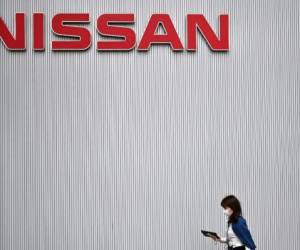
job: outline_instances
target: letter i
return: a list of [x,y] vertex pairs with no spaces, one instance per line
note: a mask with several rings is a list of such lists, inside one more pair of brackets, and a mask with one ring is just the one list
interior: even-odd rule
[[34,13],[33,16],[33,47],[34,51],[43,51],[45,50],[44,37],[44,13]]

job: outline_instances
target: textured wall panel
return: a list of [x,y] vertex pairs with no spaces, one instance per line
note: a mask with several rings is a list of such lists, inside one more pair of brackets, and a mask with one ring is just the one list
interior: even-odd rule
[[[156,1],[130,1],[126,0],[96,1],[30,1],[0,0],[0,14],[13,30],[15,12],[25,12],[27,16],[28,48],[26,52],[9,52],[0,44],[1,61],[0,110],[0,246],[1,250],[89,250],[93,249],[114,250],[178,250],[219,249],[225,245],[215,246],[212,241],[201,236],[200,229],[205,228],[225,234],[225,221],[220,204],[222,197],[232,192],[240,198],[245,216],[258,249],[299,249],[300,221],[300,169],[300,116],[299,111],[300,25],[298,0],[272,0]],[[161,12],[170,13],[181,39],[185,41],[185,17],[187,13],[203,13],[216,30],[217,16],[222,13],[230,14],[230,53],[212,53],[198,35],[198,53],[175,53],[167,46],[153,46],[149,52],[99,53],[94,45],[101,37],[96,34],[95,23],[98,14],[111,13],[134,13],[136,22],[133,26],[139,42],[151,14]],[[54,38],[49,25],[53,15],[59,12],[89,12],[92,22],[88,26],[93,36],[93,45],[87,52],[51,52],[49,41]],[[38,11],[46,13],[46,52],[32,53],[32,13]]]

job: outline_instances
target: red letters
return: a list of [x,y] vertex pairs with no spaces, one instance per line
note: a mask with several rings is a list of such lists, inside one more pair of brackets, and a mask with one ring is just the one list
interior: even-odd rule
[[0,37],[4,44],[8,50],[24,50],[26,49],[25,40],[25,14],[23,13],[16,13],[16,32],[15,39],[8,29],[5,23],[2,18],[1,16],[0,20]]
[[108,25],[111,23],[123,23],[130,24],[134,23],[134,14],[103,14],[98,18],[97,23],[97,31],[103,36],[119,37],[123,37],[124,39],[120,41],[113,40],[99,41],[97,44],[97,50],[132,50],[135,46],[136,41],[136,37],[135,33],[132,29],[118,26]]
[[[69,39],[64,39],[51,41],[51,49],[55,51],[73,50],[75,51],[88,49],[91,45],[91,34],[88,28],[83,26],[83,24],[90,24],[89,13],[60,13],[55,15],[52,19],[51,27],[54,34],[60,37],[66,37]],[[136,23],[134,14],[130,13],[128,14],[102,14],[97,20],[96,29],[99,34],[104,37],[112,37],[111,39],[101,40],[97,42],[97,50],[102,51],[128,51],[136,48],[136,34],[133,28],[126,27],[125,25]],[[205,39],[209,47],[213,51],[229,51],[229,17],[226,13],[219,16],[219,34],[215,33],[210,25],[202,14],[187,14],[186,41],[186,45],[185,49],[189,51],[197,51],[197,34],[199,30],[201,35]],[[166,44],[170,46],[172,50],[179,51],[185,50],[169,15],[161,13],[159,14],[152,14],[137,48],[138,51],[148,51],[152,44]],[[1,16],[0,19],[0,38],[7,49],[20,51],[26,49],[25,13],[16,13],[15,18],[15,36],[10,31]],[[33,31],[33,38],[32,45],[34,51],[45,51],[45,42],[44,13],[33,13],[33,21],[32,25]],[[158,34],[157,29],[161,25],[164,30],[164,34]]]
[[228,15],[220,15],[219,20],[220,18],[220,39],[215,35],[211,27],[208,23],[203,15],[195,14],[187,14],[187,27],[188,31],[187,42],[187,50],[192,51],[196,51],[196,30],[199,29],[202,35],[206,40],[208,44],[213,51],[225,51],[229,50],[228,25]]
[[36,51],[42,51],[45,49],[44,38],[44,14],[42,13],[34,13],[33,16],[33,49]]
[[60,36],[73,37],[78,37],[79,39],[74,40],[70,40],[52,41],[52,50],[85,50],[89,48],[91,44],[91,36],[89,30],[85,28],[81,27],[68,25],[68,26],[63,24],[68,23],[89,23],[89,14],[78,14],[80,13],[70,14],[62,13],[54,16],[52,20],[52,29],[55,34]]
[[[138,47],[138,50],[148,50],[151,44],[153,43],[162,44],[166,44],[164,43],[170,44],[173,50],[183,50],[183,46],[180,40],[172,22],[168,14],[153,14],[151,17],[140,43]],[[162,24],[166,33],[162,35],[158,34],[154,34],[159,24]]]

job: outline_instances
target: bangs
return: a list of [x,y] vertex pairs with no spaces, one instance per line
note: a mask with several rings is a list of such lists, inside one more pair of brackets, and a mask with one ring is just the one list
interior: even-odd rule
[[236,203],[240,203],[239,202],[235,196],[233,195],[229,195],[227,196],[221,201],[221,205],[224,209],[226,207],[235,208],[238,204]]

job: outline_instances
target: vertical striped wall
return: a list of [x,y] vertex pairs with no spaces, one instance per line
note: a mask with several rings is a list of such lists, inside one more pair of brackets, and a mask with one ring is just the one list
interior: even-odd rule
[[[298,0],[268,0],[152,1],[111,0],[107,1],[39,1],[0,0],[0,14],[10,28],[14,30],[14,16],[17,11],[27,13],[27,52],[9,52],[0,44],[0,250],[182,250],[221,249],[225,245],[216,244],[201,235],[200,229],[209,229],[225,235],[225,221],[220,202],[225,195],[233,193],[240,199],[245,217],[258,249],[269,250],[286,249],[299,250],[300,220],[300,127],[300,70],[300,8]],[[182,41],[185,41],[185,18],[187,13],[203,13],[216,31],[218,27],[218,14],[228,13],[230,17],[230,53],[213,53],[198,35],[198,53],[175,53],[167,46],[154,46],[147,52],[96,52],[96,41],[102,38],[96,33],[95,22],[101,13],[135,13],[135,28],[138,42],[152,13],[169,13]],[[86,52],[50,52],[50,41],[54,39],[50,26],[51,17],[58,12],[90,12],[91,22],[88,26],[93,36],[93,46]],[[47,51],[39,53],[32,52],[32,12],[45,12]]]

